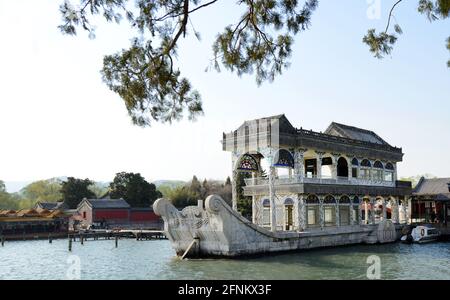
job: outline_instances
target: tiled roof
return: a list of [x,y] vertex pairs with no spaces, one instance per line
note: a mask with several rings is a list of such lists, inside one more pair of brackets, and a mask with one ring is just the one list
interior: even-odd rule
[[79,204],[81,205],[84,201],[93,208],[101,209],[110,208],[126,208],[126,209],[130,208],[130,206],[125,200],[121,199],[85,199]]
[[325,132],[326,134],[343,137],[352,139],[357,140],[373,143],[384,145],[389,145],[382,138],[372,131],[367,130],[352,126],[332,122]]
[[415,189],[413,191],[413,195],[419,196],[423,196],[427,195],[436,196],[438,200],[450,200],[450,189],[449,191],[450,178],[442,178],[426,179],[422,177]]

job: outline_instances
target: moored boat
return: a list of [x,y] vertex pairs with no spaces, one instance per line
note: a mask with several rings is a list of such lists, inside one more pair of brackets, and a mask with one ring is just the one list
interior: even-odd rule
[[403,235],[400,240],[405,243],[425,243],[437,241],[440,236],[440,233],[438,229],[432,227],[424,226],[418,226],[414,228],[413,228],[410,234]]

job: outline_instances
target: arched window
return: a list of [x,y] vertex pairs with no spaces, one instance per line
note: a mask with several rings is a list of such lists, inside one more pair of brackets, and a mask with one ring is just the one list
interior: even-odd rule
[[271,215],[270,204],[270,200],[268,199],[264,199],[262,202],[263,208],[263,212],[262,219],[263,227],[270,227],[271,225]]
[[324,199],[324,208],[323,206],[324,214],[324,220],[325,226],[336,226],[336,206],[335,208],[336,201],[334,197],[330,195],[327,195]]
[[354,198],[353,196],[353,207],[351,208],[353,211],[353,218],[352,220],[353,224],[359,224],[359,216],[361,212],[360,211],[360,201],[359,197],[355,196]]
[[376,161],[374,164],[374,169],[375,169],[373,173],[373,179],[377,181],[383,181],[383,165],[380,161]]
[[369,160],[367,159],[363,159],[361,163],[361,166],[364,167],[371,167],[371,164]]
[[306,203],[309,204],[319,204],[319,200],[317,196],[315,195],[309,195],[307,198]]
[[319,208],[318,203],[319,205],[319,200],[317,196],[315,195],[309,195],[306,200],[306,203],[310,205],[307,206],[307,226],[310,227],[317,227],[319,224]]
[[350,198],[347,196],[342,196],[339,201],[339,204],[347,204],[347,205],[351,203]]
[[327,195],[324,199],[324,204],[335,204],[336,202],[335,198],[333,196],[329,195]]
[[357,158],[353,158],[352,161],[352,178],[357,178],[358,176],[358,170],[359,162]]
[[284,149],[280,149],[276,154],[275,156],[274,163],[273,165],[276,167],[283,167],[294,168],[294,160],[292,155],[289,151]]
[[387,163],[385,166],[384,181],[391,182],[394,180],[394,167],[392,163]]
[[368,159],[363,159],[361,162],[360,177],[364,179],[370,179],[371,177],[371,171],[370,169],[372,165]]
[[337,176],[340,177],[344,177],[348,178],[348,164],[347,160],[343,157],[340,157],[337,162]]
[[350,225],[350,212],[351,206],[350,208],[351,201],[349,197],[347,196],[343,196],[340,198],[339,205],[340,203],[339,210],[339,221],[341,226],[343,226]]
[[380,161],[376,161],[374,164],[374,168],[383,169],[383,165]]
[[290,198],[286,198],[284,202],[284,205],[294,205],[294,201]]
[[285,230],[290,231],[288,230],[293,230],[293,224],[294,226],[293,217],[293,210],[294,202],[291,198],[287,198],[284,202],[285,208]]
[[239,162],[238,167],[237,169],[241,171],[253,172],[257,172],[259,170],[257,161],[256,160],[253,156],[249,154],[246,154],[242,156]]

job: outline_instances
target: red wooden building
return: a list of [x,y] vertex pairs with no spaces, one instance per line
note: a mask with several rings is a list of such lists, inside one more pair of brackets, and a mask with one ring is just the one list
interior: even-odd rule
[[159,216],[154,213],[152,208],[131,208],[129,204],[123,199],[83,199],[78,206],[78,218],[83,225],[92,225],[97,228],[112,227],[133,227],[137,228],[148,227],[157,227],[161,221]]

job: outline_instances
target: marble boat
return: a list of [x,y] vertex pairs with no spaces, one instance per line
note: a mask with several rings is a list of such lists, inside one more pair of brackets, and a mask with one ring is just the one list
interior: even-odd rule
[[[223,134],[223,150],[231,152],[232,160],[232,200],[230,205],[217,195],[209,196],[205,201],[199,200],[197,206],[191,206],[179,211],[167,199],[159,199],[154,204],[154,211],[164,219],[164,231],[178,255],[184,257],[231,257],[364,243],[386,243],[396,241],[400,236],[400,214],[405,223],[411,192],[411,183],[397,180],[397,163],[403,159],[402,149],[390,145],[372,131],[333,122],[324,133],[294,128],[284,114],[245,122],[239,128],[228,134]],[[240,172],[246,177],[242,195],[252,199],[252,210],[251,221],[243,217],[238,211],[237,203],[238,191],[237,177]]]

